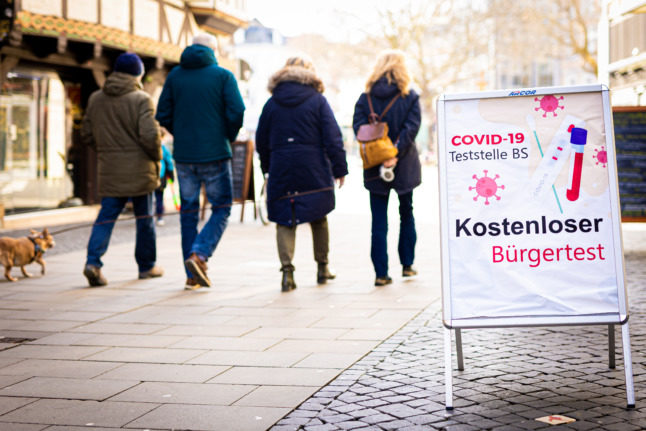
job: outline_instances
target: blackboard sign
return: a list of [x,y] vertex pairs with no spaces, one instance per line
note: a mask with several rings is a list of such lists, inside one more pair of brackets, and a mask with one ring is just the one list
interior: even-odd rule
[[636,221],[641,222],[646,221],[646,107],[613,107],[613,116],[618,175],[618,183],[622,221]]
[[251,141],[236,141],[231,145],[232,151],[232,166],[233,188],[233,198],[234,202],[243,202],[247,200],[254,200],[252,173],[252,167],[253,145]]
[[[233,193],[233,202],[242,204],[241,216],[240,221],[243,221],[245,201],[253,201],[254,205],[254,218],[256,217],[255,204],[255,193],[253,177],[253,156],[254,146],[252,141],[236,141],[231,144],[232,152],[232,171]],[[205,220],[206,203],[206,190],[203,188],[203,201],[205,204],[202,208],[201,219]]]

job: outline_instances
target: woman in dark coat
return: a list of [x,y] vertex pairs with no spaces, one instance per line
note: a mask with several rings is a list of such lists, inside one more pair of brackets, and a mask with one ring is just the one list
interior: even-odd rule
[[387,235],[387,210],[390,190],[394,188],[399,198],[400,228],[398,250],[403,276],[408,277],[418,274],[413,267],[416,239],[416,233],[412,202],[413,189],[421,183],[421,166],[417,149],[414,140],[419,130],[421,119],[419,97],[415,91],[409,88],[411,79],[407,67],[404,53],[396,50],[382,52],[378,58],[372,73],[366,84],[366,92],[361,95],[356,103],[353,119],[353,128],[356,134],[360,126],[369,122],[370,111],[368,97],[370,97],[376,114],[381,114],[394,97],[398,97],[382,119],[388,124],[388,135],[398,149],[398,156],[383,163],[384,167],[394,167],[394,181],[385,182],[380,176],[381,165],[364,170],[364,187],[369,190],[372,221],[371,257],[376,274],[375,286],[382,286],[393,282],[388,273]]
[[318,264],[317,281],[320,285],[335,277],[328,268],[329,233],[326,215],[335,208],[334,182],[336,178],[341,188],[348,171],[341,132],[326,98],[322,94],[324,87],[314,70],[312,63],[299,57],[288,58],[285,66],[271,77],[268,87],[273,96],[266,102],[260,117],[256,133],[256,148],[260,157],[262,173],[268,174],[267,203],[269,221],[277,222],[277,246],[283,274],[281,291],[288,291],[296,288],[293,276],[294,267],[292,263],[294,253],[296,225],[303,223],[311,223],[315,259]]

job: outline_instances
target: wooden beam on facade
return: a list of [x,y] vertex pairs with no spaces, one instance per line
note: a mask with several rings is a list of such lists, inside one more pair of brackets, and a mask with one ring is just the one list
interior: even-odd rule
[[110,66],[105,58],[98,58],[87,61],[83,63],[79,63],[74,57],[74,56],[68,53],[62,54],[54,53],[42,58],[38,57],[26,50],[9,46],[5,46],[0,50],[0,54],[16,57],[20,59],[38,63],[42,63],[89,69],[96,69],[106,71],[110,69]]
[[20,46],[22,43],[22,36],[23,38],[22,32],[14,29],[10,32],[9,37],[9,41],[10,45],[15,46]]
[[171,31],[166,12],[166,3],[160,0],[160,37],[159,41],[164,43],[163,36],[163,31],[165,31],[167,36],[170,43],[174,43],[173,37]]
[[18,64],[20,59],[16,56],[6,55],[0,64],[0,87],[3,84],[10,70],[14,68]]
[[98,59],[99,58],[102,56],[103,48],[103,46],[101,42],[100,41],[96,41],[94,44],[94,58]]
[[68,40],[65,34],[62,34],[58,36],[57,43],[57,52],[60,54],[64,54],[67,50],[67,46]]

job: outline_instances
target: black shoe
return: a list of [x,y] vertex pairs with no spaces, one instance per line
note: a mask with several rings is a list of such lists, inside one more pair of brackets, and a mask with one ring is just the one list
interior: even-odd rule
[[402,275],[404,277],[409,277],[417,275],[418,271],[411,266],[412,265],[406,265],[408,266],[403,266]]
[[392,283],[392,278],[388,276],[384,276],[386,277],[377,277],[375,280],[375,286],[384,286]]
[[336,278],[336,274],[332,273],[329,269],[328,265],[319,263],[318,265],[317,278],[317,283],[320,284],[324,284],[329,280]]
[[283,274],[281,285],[281,291],[284,292],[288,292],[297,288],[297,287],[294,280],[293,273],[293,269],[284,269],[282,270]]

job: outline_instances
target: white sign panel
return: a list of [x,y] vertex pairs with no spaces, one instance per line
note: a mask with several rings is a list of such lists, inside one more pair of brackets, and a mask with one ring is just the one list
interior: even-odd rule
[[608,94],[601,86],[584,86],[443,96],[438,105],[439,157],[441,211],[444,323],[449,327],[471,327],[530,324],[619,323],[627,317],[614,146]]

